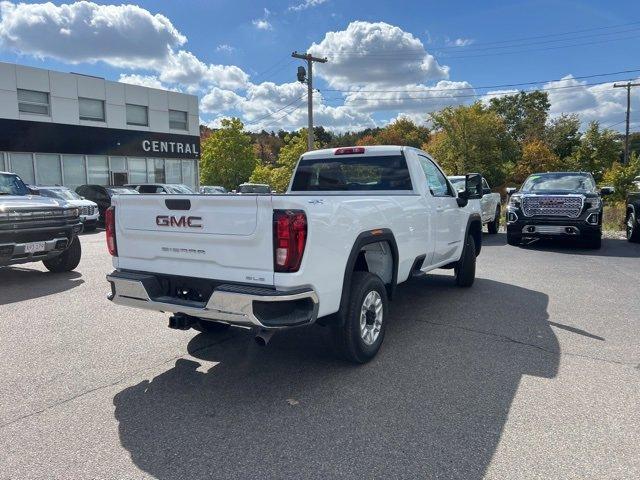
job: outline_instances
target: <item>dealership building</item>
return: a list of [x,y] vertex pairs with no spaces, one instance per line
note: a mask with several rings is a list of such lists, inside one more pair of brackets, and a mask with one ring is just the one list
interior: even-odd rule
[[16,172],[26,183],[38,185],[65,185],[74,189],[81,184],[117,185],[148,182],[169,183],[182,183],[192,187],[198,187],[198,163],[200,152],[198,97],[191,95],[104,80],[96,77],[73,73],[64,73],[0,62],[0,171]]

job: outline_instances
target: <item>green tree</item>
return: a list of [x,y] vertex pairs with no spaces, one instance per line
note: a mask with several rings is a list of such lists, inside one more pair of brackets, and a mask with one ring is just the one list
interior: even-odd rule
[[253,146],[250,136],[242,131],[244,127],[241,121],[235,118],[221,120],[222,127],[212,132],[202,143],[202,153],[200,163],[200,182],[205,185],[220,185],[230,190],[247,180],[253,171],[256,163]]
[[591,172],[598,183],[602,178],[603,173],[613,165],[620,158],[621,152],[621,146],[615,132],[607,129],[600,130],[599,123],[594,121],[590,123],[586,131],[582,136],[580,144],[573,154],[566,161],[567,170],[575,170]]
[[631,187],[634,180],[640,173],[640,156],[634,151],[631,156],[628,164],[624,165],[618,162],[614,162],[604,173],[601,180],[602,185],[615,187],[615,191],[611,198],[615,200],[624,200]]
[[580,144],[581,137],[580,128],[580,120],[577,114],[563,114],[549,122],[545,129],[545,139],[547,144],[559,159],[563,159],[572,155],[576,151]]
[[407,118],[399,118],[385,127],[374,132],[366,133],[354,143],[358,145],[396,145],[411,146],[419,149],[429,138],[430,130],[426,127],[417,125]]
[[[251,176],[250,182],[261,183],[266,183],[270,185],[272,189],[278,192],[284,192],[287,188],[293,171],[301,155],[307,151],[307,130],[302,128],[299,132],[285,136],[283,145],[280,151],[275,167],[260,164],[256,166]],[[321,148],[320,142],[314,142],[314,148]]]
[[527,92],[521,91],[516,94],[490,99],[490,108],[502,117],[508,130],[515,140],[522,144],[525,140],[535,138],[543,138],[550,105],[547,92],[537,91]]
[[432,113],[431,117],[436,131],[428,142],[424,145],[424,149],[432,154],[448,174],[464,174],[470,172],[478,172],[485,176],[491,185],[497,186],[504,183],[509,168],[513,163],[517,150],[516,146],[507,131],[505,124],[498,114],[480,103],[479,101],[469,106],[448,107],[438,112]]

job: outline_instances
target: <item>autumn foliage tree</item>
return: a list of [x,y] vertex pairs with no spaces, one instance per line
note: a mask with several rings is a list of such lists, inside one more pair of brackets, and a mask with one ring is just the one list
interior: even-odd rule
[[510,179],[517,183],[522,183],[531,173],[561,170],[561,162],[559,158],[550,148],[545,142],[539,139],[533,139],[523,144],[522,149],[522,157],[514,167]]

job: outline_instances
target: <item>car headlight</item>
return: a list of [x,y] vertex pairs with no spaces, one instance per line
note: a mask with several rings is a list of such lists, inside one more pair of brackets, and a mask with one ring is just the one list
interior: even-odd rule
[[592,197],[594,198],[590,198],[586,199],[587,209],[590,210],[596,210],[601,208],[602,202],[600,198],[598,197]]
[[511,207],[517,208],[520,207],[521,203],[521,196],[519,195],[515,195],[515,194],[510,197],[508,206]]
[[79,216],[79,209],[77,208],[72,208],[70,209],[65,209],[64,214],[64,216],[70,218],[74,218]]

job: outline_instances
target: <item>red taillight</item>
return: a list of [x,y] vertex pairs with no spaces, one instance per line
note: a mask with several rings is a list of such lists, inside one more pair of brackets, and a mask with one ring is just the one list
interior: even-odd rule
[[305,213],[300,210],[274,210],[274,268],[276,272],[295,272],[299,270],[306,244],[307,230],[307,221]]
[[116,239],[115,220],[115,207],[111,206],[105,212],[105,227],[107,247],[109,252],[112,256],[118,256]]
[[341,148],[337,148],[334,153],[336,155],[343,155],[360,154],[364,154],[365,152],[365,148],[363,147],[345,147]]

